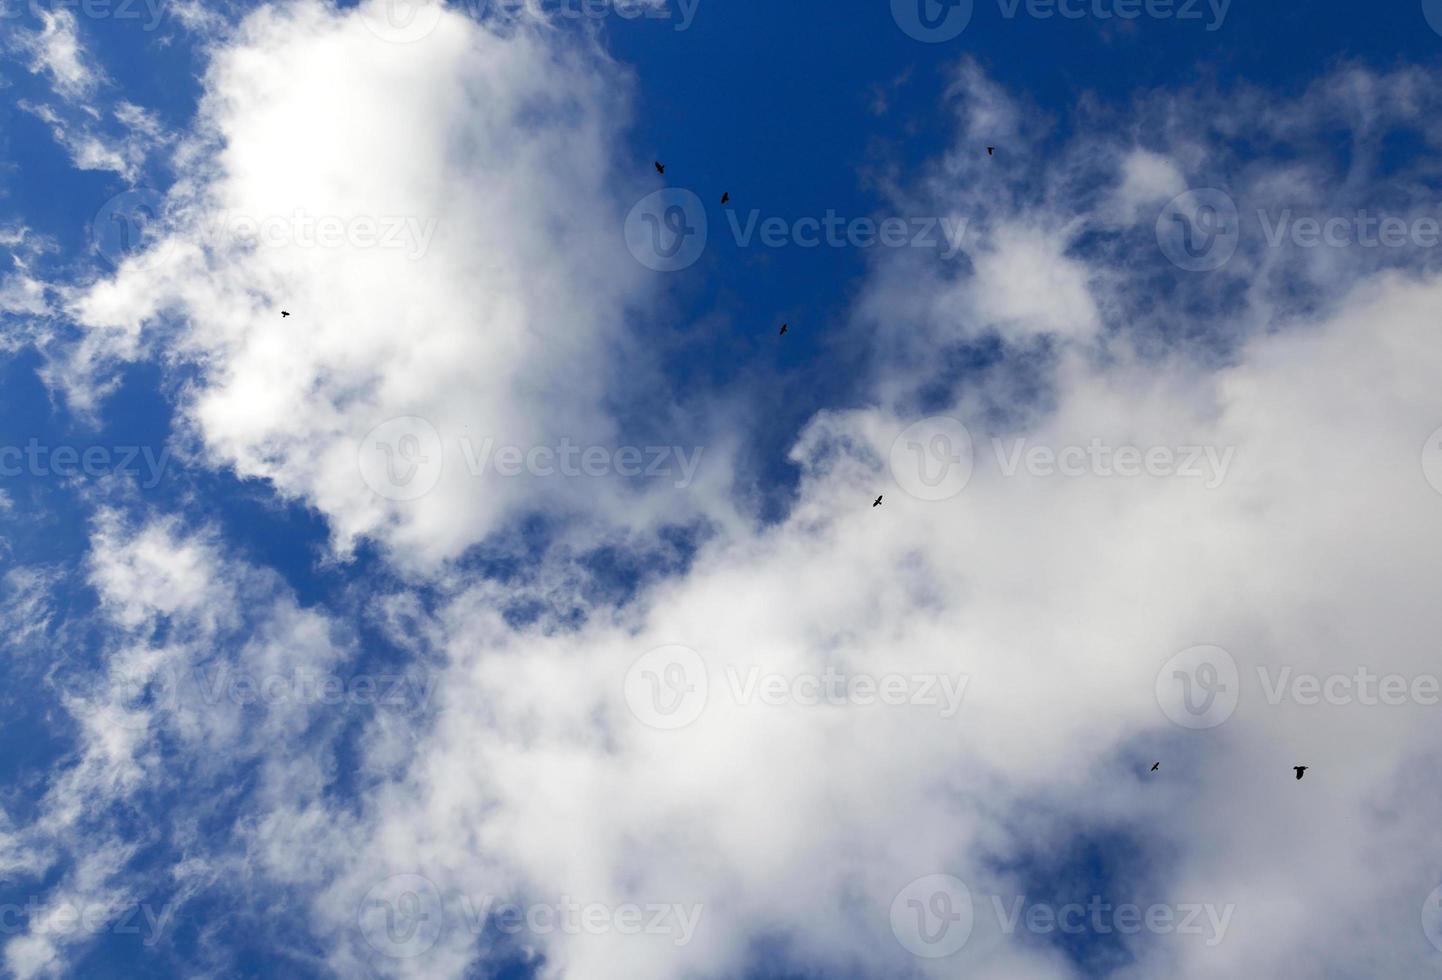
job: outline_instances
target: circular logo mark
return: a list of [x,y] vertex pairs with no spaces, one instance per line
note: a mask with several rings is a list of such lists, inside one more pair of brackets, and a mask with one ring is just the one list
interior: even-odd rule
[[916,956],[931,959],[947,957],[959,951],[968,940],[973,928],[974,916],[971,894],[966,884],[954,876],[943,874],[932,874],[914,880],[900,891],[890,906],[890,922],[892,931],[900,944]]
[[1197,730],[1213,728],[1225,722],[1237,708],[1240,691],[1240,675],[1235,661],[1225,649],[1211,645],[1201,645],[1186,649],[1170,658],[1158,672],[1155,683],[1156,698],[1164,714],[1179,727]]
[[367,943],[376,951],[386,956],[398,959],[412,958],[423,954],[434,946],[443,931],[443,907],[439,891],[430,880],[418,874],[405,873],[391,876],[374,885],[364,896],[357,912],[358,926]]
[[1421,910],[1421,923],[1424,934],[1433,947],[1442,953],[1442,884],[1431,892],[1423,902]]
[[893,442],[889,457],[890,470],[896,483],[911,496],[927,501],[942,501],[958,495],[966,487],[973,473],[974,461],[973,443],[968,428],[958,420],[944,416],[935,416],[910,424]]
[[164,234],[165,198],[157,192],[147,189],[133,189],[118,194],[106,201],[95,215],[91,227],[92,244],[96,252],[115,268],[128,259],[139,268],[150,268],[160,265],[169,255],[171,244]]
[[704,663],[696,651],[682,645],[668,645],[651,650],[636,660],[625,675],[624,696],[630,711],[642,723],[661,730],[679,729],[695,721],[702,713],[708,700],[709,682]]
[[625,220],[624,235],[628,249],[641,264],[655,271],[678,271],[689,267],[699,259],[705,247],[708,227],[705,209],[699,197],[688,189],[669,188],[646,195],[632,207]]
[[441,19],[443,6],[442,0],[369,0],[360,6],[362,19],[370,31],[381,40],[401,44],[410,43],[423,39],[433,31]]
[[178,682],[176,673],[169,666],[163,666],[148,674],[136,672],[107,677],[103,675],[71,675],[61,680],[62,699],[72,716],[89,718],[104,714],[107,723],[118,729],[130,731],[146,731],[151,725],[152,716],[174,710],[178,700]]
[[1158,216],[1155,229],[1157,241],[1166,257],[1177,267],[1190,272],[1208,272],[1218,270],[1227,263],[1236,252],[1240,237],[1240,220],[1235,203],[1227,193],[1217,189],[1205,188],[1185,192],[1169,201]]
[[358,462],[362,478],[374,493],[389,500],[406,501],[418,499],[433,489],[439,480],[443,466],[443,454],[440,435],[430,422],[420,417],[406,416],[391,419],[376,426],[364,437],[358,449]]
[[1421,0],[1422,11],[1427,23],[1437,34],[1442,35],[1442,0]]
[[974,11],[974,0],[891,0],[891,10],[894,21],[910,38],[926,43],[939,43],[951,40],[960,35],[968,26]]
[[1422,449],[1421,458],[1421,463],[1424,476],[1428,482],[1437,493],[1442,493],[1442,428],[1439,428],[1429,436]]

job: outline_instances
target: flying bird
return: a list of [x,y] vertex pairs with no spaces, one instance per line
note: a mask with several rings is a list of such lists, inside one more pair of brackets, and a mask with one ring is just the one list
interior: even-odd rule
[[778,336],[781,336],[786,334],[788,330],[788,323],[783,323],[780,329]]
[[723,192],[720,203],[724,205],[728,203],[730,199],[729,192]]
[[287,311],[281,310],[281,314],[283,318],[289,317],[291,314]]
[[872,505],[873,508],[880,506],[882,502],[883,495],[878,495],[874,501]]
[[1293,766],[1294,770],[1296,774],[1295,779],[1301,780],[1305,771],[1310,767],[1306,766]]
[[654,161],[654,166],[658,174],[664,174],[665,170],[665,166],[658,161]]
[[1158,770],[1161,763],[1157,762],[1151,767],[1151,771],[1154,772]]
[[991,146],[987,146],[987,152],[989,156],[993,156],[994,154],[995,147]]

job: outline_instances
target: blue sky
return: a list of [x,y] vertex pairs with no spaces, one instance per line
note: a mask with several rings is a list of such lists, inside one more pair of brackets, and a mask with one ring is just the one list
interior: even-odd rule
[[[1421,975],[1442,961],[1442,862],[1429,851],[1436,814],[1436,539],[1442,531],[1439,149],[1442,5],[1135,3],[962,3],[532,5],[45,3],[0,5],[0,699],[0,969],[5,976],[722,977]],[[913,15],[966,20],[951,39],[918,39]],[[670,266],[666,234],[696,247]]]

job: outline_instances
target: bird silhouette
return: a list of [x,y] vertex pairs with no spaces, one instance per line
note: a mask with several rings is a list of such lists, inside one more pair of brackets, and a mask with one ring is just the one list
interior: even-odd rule
[[283,318],[289,317],[291,314],[287,311],[281,310],[281,314]]
[[1161,763],[1157,762],[1151,767],[1151,771],[1154,772],[1158,770]]
[[873,508],[880,506],[882,502],[883,495],[878,495],[872,505]]
[[1310,767],[1306,766],[1293,766],[1294,770],[1296,774],[1295,779],[1301,780],[1305,771]]
[[993,156],[995,148],[992,146],[988,146],[987,151],[989,156]]
[[664,174],[665,170],[665,166],[661,163],[658,160],[653,163],[658,174]]
[[779,331],[778,337],[786,334],[788,330],[788,323],[783,323]]
[[723,192],[720,203],[724,205],[728,203],[730,199],[729,192]]

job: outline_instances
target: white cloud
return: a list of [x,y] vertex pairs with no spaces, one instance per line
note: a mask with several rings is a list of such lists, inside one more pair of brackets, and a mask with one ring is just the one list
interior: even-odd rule
[[92,95],[104,79],[104,74],[94,66],[93,61],[86,53],[77,33],[77,20],[73,12],[65,9],[51,11],[43,10],[39,13],[42,23],[39,31],[19,33],[17,43],[31,55],[31,71],[48,75],[57,93],[67,100],[79,102]]
[[[814,418],[793,453],[803,476],[791,514],[774,528],[739,528],[715,505],[722,531],[687,572],[573,631],[508,626],[494,586],[445,575],[438,618],[401,596],[385,604],[447,658],[435,716],[379,719],[367,732],[362,798],[353,809],[327,803],[324,766],[287,738],[305,718],[282,712],[252,735],[237,712],[176,710],[161,719],[214,759],[265,757],[268,782],[241,828],[245,869],[303,893],[330,967],[341,975],[461,976],[480,952],[461,900],[500,896],[524,902],[678,903],[702,908],[695,937],[555,933],[524,938],[546,955],[545,976],[628,979],[739,976],[763,939],[796,969],[889,975],[1066,977],[1080,973],[1046,939],[1003,935],[988,902],[1029,886],[1021,866],[1093,828],[1118,831],[1171,856],[1111,899],[1234,905],[1231,931],[1215,945],[1177,935],[1127,941],[1134,976],[1288,975],[1302,970],[1417,976],[1429,965],[1415,916],[1437,869],[1424,865],[1435,789],[1408,771],[1435,753],[1435,706],[1267,705],[1255,673],[1434,672],[1442,501],[1418,465],[1425,439],[1441,423],[1438,279],[1353,250],[1328,262],[1329,288],[1303,305],[1286,295],[1321,269],[1291,252],[1234,264],[1212,279],[1164,266],[1147,227],[1117,227],[1116,197],[1137,204],[1227,162],[1195,152],[1196,105],[1179,104],[1167,170],[1120,139],[1085,135],[1048,170],[1038,126],[971,66],[962,71],[959,141],[985,137],[1039,159],[1037,188],[1013,172],[974,179],[986,158],[954,151],[904,191],[934,214],[974,212],[985,236],[962,268],[919,271],[916,255],[885,256],[859,316],[883,321],[872,404]],[[202,128],[221,142],[191,146],[196,173],[177,190],[174,237],[75,299],[75,313],[94,334],[69,380],[157,347],[203,368],[183,410],[213,460],[319,508],[342,546],[369,534],[412,568],[456,555],[526,504],[519,489],[445,475],[431,494],[407,505],[375,499],[354,471],[358,440],[387,417],[422,415],[453,440],[467,427],[515,442],[613,440],[611,347],[624,343],[623,313],[643,290],[617,245],[619,211],[608,188],[613,74],[524,30],[504,41],[449,13],[423,45],[385,46],[351,15],[304,5],[256,14],[210,69]],[[224,632],[251,665],[325,663],[341,656],[327,622],[208,540],[163,523],[137,529],[99,522],[91,574],[107,617],[127,638],[109,656],[107,680],[158,669]],[[970,425],[978,456],[970,484],[948,501],[922,501],[887,464],[943,349],[992,332],[1003,342],[1007,364],[956,385],[940,409]],[[967,675],[962,710],[738,703],[728,672]],[[287,216],[300,206],[314,216],[437,218],[423,262],[376,250],[279,245],[249,250],[204,234],[218,215]],[[1010,475],[993,439],[1054,450],[1091,445],[1232,452],[1224,478]],[[978,902],[975,936],[955,959],[917,961],[891,936],[889,906],[907,881],[943,871],[964,878]],[[1208,642],[1232,651],[1245,686],[1236,716],[1210,733],[1172,727],[1154,696],[1158,671],[1174,652]],[[411,961],[380,958],[356,923],[369,890],[388,874],[422,874],[438,887],[449,929]],[[680,642],[708,667],[710,701],[692,725],[664,733],[639,723],[624,697],[627,670],[646,650]],[[93,721],[75,774],[53,791],[57,814],[79,813],[93,795],[124,793],[150,770],[143,738]],[[1257,163],[1235,179],[1243,202],[1339,184],[1326,172],[1278,182]],[[1304,145],[1342,97],[1330,88],[1268,130]],[[555,499],[605,526],[621,520],[619,497]],[[1191,307],[1190,299],[1236,282],[1238,310]],[[153,631],[168,616],[193,634],[176,650]],[[1190,343],[1232,318],[1220,355]],[[1162,757],[1164,778],[1136,772]]]
[[[612,522],[639,524],[687,510],[672,494],[627,492],[616,480],[477,479],[468,473],[468,452],[480,459],[487,445],[618,447],[626,442],[604,401],[629,381],[643,398],[651,371],[623,328],[627,309],[643,301],[641,268],[617,245],[623,212],[618,205],[613,140],[624,119],[624,77],[586,50],[563,50],[541,29],[523,23],[504,39],[457,13],[444,12],[425,42],[401,46],[378,39],[359,14],[299,4],[255,13],[210,64],[197,139],[184,152],[197,176],[174,189],[172,236],[75,300],[72,312],[92,333],[67,370],[72,399],[84,408],[107,358],[140,356],[162,337],[170,357],[196,362],[203,370],[183,408],[212,463],[270,481],[283,496],[303,499],[326,515],[342,551],[361,535],[373,536],[404,561],[429,563],[456,555],[521,507],[602,514]],[[358,459],[368,432],[389,419],[414,416],[428,421],[443,442],[444,468],[433,491],[414,501],[389,501],[362,480]],[[343,242],[313,237],[321,221],[342,225]],[[245,245],[246,229],[264,243]]]
[[[1005,936],[988,900],[1025,892],[1027,857],[1060,858],[1064,844],[1097,827],[1174,857],[1101,899],[1230,907],[1225,935],[1123,939],[1136,960],[1122,975],[1191,977],[1331,971],[1418,976],[1430,961],[1417,914],[1439,871],[1425,862],[1435,790],[1414,768],[1435,753],[1435,705],[1269,704],[1257,673],[1434,675],[1442,498],[1425,480],[1419,456],[1442,416],[1436,385],[1442,350],[1434,325],[1442,284],[1434,277],[1377,273],[1361,255],[1334,304],[1241,341],[1221,364],[1184,345],[1163,356],[1125,336],[1061,347],[1041,372],[1041,390],[1021,391],[1008,371],[971,379],[942,410],[970,425],[978,453],[966,490],[942,503],[913,498],[887,468],[895,439],[915,416],[886,406],[818,416],[794,452],[804,476],[791,516],[774,529],[727,535],[705,548],[687,575],[649,591],[640,607],[572,633],[514,631],[502,622],[488,587],[458,598],[444,614],[450,662],[437,726],[403,763],[387,738],[382,770],[397,774],[369,797],[367,837],[340,879],[317,900],[318,928],[330,923],[338,973],[378,969],[397,976],[460,975],[477,948],[464,926],[463,898],[499,894],[521,901],[690,902],[705,908],[690,944],[604,933],[523,936],[545,953],[547,977],[727,977],[743,973],[760,937],[776,939],[785,966],[880,975],[1067,976],[1079,974],[1043,936]],[[726,670],[755,667],[791,678],[832,668],[848,673],[967,674],[964,706],[954,719],[923,709],[788,707],[736,702]],[[1020,437],[1030,446],[1208,447],[1230,461],[1219,483],[1184,476],[1006,475],[1005,448]],[[890,935],[889,903],[910,879],[944,871],[966,879],[977,902],[975,936],[954,959],[914,960]],[[449,925],[432,950],[412,960],[377,959],[355,919],[368,890],[388,874],[422,874],[437,886]],[[1172,726],[1155,697],[1158,671],[1177,651],[1208,642],[1228,648],[1241,667],[1242,699],[1234,717],[1213,732]],[[710,698],[698,719],[677,731],[656,731],[635,720],[623,694],[627,669],[646,650],[677,642],[695,649],[708,670]],[[1101,277],[1110,299],[1150,288],[1152,262],[1117,267],[1081,252],[1076,277]],[[980,272],[966,299],[979,309],[1017,308],[1017,288]],[[1063,317],[1033,317],[1038,332],[1060,333]],[[1165,760],[1161,777],[1142,776],[1152,759]],[[1292,764],[1312,765],[1305,782],[1292,780]]]

